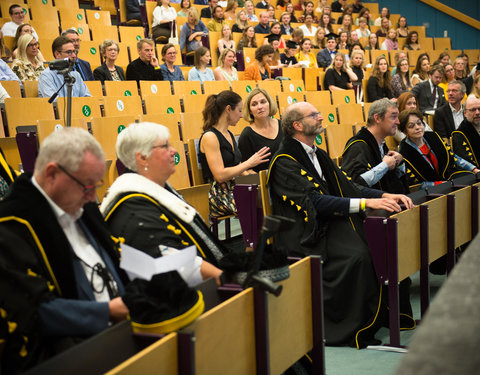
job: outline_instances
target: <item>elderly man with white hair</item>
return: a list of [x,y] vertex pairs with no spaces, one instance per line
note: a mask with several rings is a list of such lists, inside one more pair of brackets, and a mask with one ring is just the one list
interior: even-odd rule
[[196,245],[199,257],[201,276],[205,279],[209,277],[215,277],[218,283],[221,272],[216,266],[226,251],[221,244],[214,238],[209,229],[193,207],[188,204],[166,181],[175,171],[175,156],[178,152],[169,143],[169,132],[167,128],[158,124],[145,122],[130,125],[120,133],[117,140],[116,151],[119,158],[129,170],[115,180],[101,206],[106,221],[113,234],[124,238],[126,243],[145,252],[153,257],[161,257],[164,245],[180,250],[192,245]]
[[469,96],[465,104],[464,113],[464,119],[458,128],[458,129],[452,132],[452,138],[453,150],[455,154],[475,165],[478,169],[480,166],[480,99],[472,96]]

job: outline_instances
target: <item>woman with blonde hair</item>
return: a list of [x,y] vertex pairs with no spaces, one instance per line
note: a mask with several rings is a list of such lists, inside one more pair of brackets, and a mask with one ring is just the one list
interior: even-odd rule
[[363,88],[362,84],[364,77],[365,59],[365,55],[363,49],[351,49],[350,55],[349,66],[353,72],[357,76],[357,80],[352,80],[353,88],[356,94],[357,103],[363,102]]
[[373,69],[372,74],[368,81],[367,86],[367,94],[368,102],[373,102],[379,99],[386,98],[393,98],[391,87],[391,76],[386,58],[383,54],[376,59]]
[[[10,56],[14,59],[17,58],[18,48],[18,42],[20,37],[25,34],[29,34],[33,35],[33,29],[31,25],[27,23],[25,23],[18,26],[18,27],[15,34],[14,43],[12,49],[12,56]],[[42,62],[45,62],[45,60],[39,49],[37,58]]]
[[233,37],[231,29],[228,23],[225,23],[222,28],[221,33],[221,38],[218,40],[217,45],[219,55],[222,53],[225,48],[227,48],[231,49],[235,51],[235,42],[233,39]]
[[246,2],[245,0],[244,8],[246,12],[248,20],[254,22],[259,22],[258,18],[255,13],[255,8],[253,2],[249,0],[247,0]]
[[353,71],[347,64],[345,55],[341,52],[337,52],[329,67],[326,70],[324,80],[324,89],[329,89],[330,91],[341,90],[353,89],[352,81],[357,81],[358,79],[357,75]]
[[249,26],[248,21],[247,13],[244,9],[240,9],[236,14],[236,21],[234,25],[232,27],[232,32],[237,32],[241,33]]
[[236,15],[235,14],[236,10],[237,12],[238,5],[238,1],[236,0],[228,0],[227,5],[224,11],[224,16],[226,20],[234,20]]
[[104,58],[104,62],[101,66],[96,68],[93,73],[95,80],[99,80],[103,83],[105,80],[112,81],[121,81],[125,80],[125,75],[122,67],[115,65],[115,62],[118,57],[119,51],[119,44],[114,40],[106,39],[101,46],[101,54]]
[[17,58],[13,61],[12,68],[13,72],[17,75],[20,81],[37,81],[45,68],[42,62],[38,57],[39,50],[38,47],[38,43],[32,34],[25,34],[19,37]]
[[474,79],[473,83],[472,90],[469,96],[473,96],[479,99],[480,99],[480,74],[478,74]]
[[322,28],[318,28],[312,41],[312,44],[314,48],[324,49],[326,46],[325,30]]
[[391,28],[388,32],[387,36],[385,40],[382,44],[381,46],[381,50],[387,50],[389,51],[394,50],[398,50],[398,48],[397,33],[395,29]]
[[215,80],[220,81],[225,80],[229,81],[230,86],[232,81],[238,81],[237,69],[233,66],[235,61],[236,53],[231,49],[225,48],[218,59],[218,67],[214,69],[214,74]]
[[187,21],[181,28],[179,41],[180,49],[182,52],[186,46],[187,53],[188,52],[194,51],[202,45],[201,37],[208,34],[208,30],[203,22],[199,17],[198,11],[194,6],[187,11]]
[[[283,138],[283,134],[279,120],[272,118],[278,111],[275,99],[270,96],[267,91],[261,88],[256,88],[250,92],[245,100],[242,113],[244,118],[250,125],[244,128],[238,140],[238,144],[242,157],[242,161],[246,161],[253,155],[265,146],[269,148],[272,155],[276,153]],[[265,162],[252,168],[255,172],[268,169],[269,162]]]
[[350,33],[352,30],[352,16],[348,14],[345,14],[343,17],[341,25],[338,31],[340,32],[344,31]]

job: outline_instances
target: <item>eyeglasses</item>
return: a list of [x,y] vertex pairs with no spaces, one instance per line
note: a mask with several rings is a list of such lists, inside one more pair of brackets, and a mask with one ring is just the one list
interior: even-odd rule
[[26,14],[22,11],[18,11],[20,12],[13,12],[12,15],[22,15]]
[[170,147],[170,145],[168,141],[167,140],[166,144],[153,146],[152,149],[156,148],[160,148],[169,149]]
[[33,47],[31,48],[35,47],[38,47],[38,43],[30,43],[32,44],[28,44],[27,47]]
[[314,112],[308,115],[306,115],[298,119],[297,121],[299,121],[306,118],[318,119],[321,115],[321,112]]
[[467,108],[466,110],[472,113],[477,112],[475,111],[480,111],[480,107],[476,107],[478,108]]
[[69,50],[65,51],[60,51],[60,53],[61,53],[69,56],[74,55],[78,52],[75,50]]
[[86,185],[84,184],[75,177],[68,172],[64,167],[58,164],[57,163],[58,168],[74,181],[80,186],[83,188],[83,194],[87,194],[103,186],[104,184],[103,180],[94,185]]

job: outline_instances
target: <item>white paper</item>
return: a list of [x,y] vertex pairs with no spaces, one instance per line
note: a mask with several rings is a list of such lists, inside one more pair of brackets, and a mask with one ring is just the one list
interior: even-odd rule
[[201,275],[199,281],[200,270],[200,266],[196,260],[196,246],[191,246],[181,250],[162,247],[162,254],[166,251],[166,255],[158,258],[154,258],[144,252],[125,244],[121,244],[122,254],[120,266],[125,271],[131,280],[138,278],[145,280],[150,280],[154,275],[169,272],[175,270],[179,272],[182,277],[189,285],[196,285],[201,279]]
[[403,348],[388,346],[384,346],[378,345],[380,346],[375,346],[369,345],[371,346],[367,346],[366,349],[381,351],[385,351],[401,353],[407,353],[408,351],[408,349],[407,348]]

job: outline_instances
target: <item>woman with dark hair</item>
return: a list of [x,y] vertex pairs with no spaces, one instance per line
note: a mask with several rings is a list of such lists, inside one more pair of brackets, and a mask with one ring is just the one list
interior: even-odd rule
[[299,22],[298,21],[294,13],[294,5],[291,3],[287,3],[285,8],[285,12],[289,13],[290,17],[290,22],[297,23],[295,22]]
[[480,170],[472,164],[453,153],[436,132],[425,132],[425,127],[422,114],[418,109],[409,109],[401,112],[399,116],[399,129],[407,136],[400,144],[399,151],[402,155],[406,164],[406,174],[409,185],[422,183],[422,189],[459,176],[466,173],[478,173]]
[[125,75],[122,67],[115,65],[115,62],[118,57],[119,51],[119,44],[114,40],[106,39],[101,46],[101,54],[104,59],[104,63],[99,67],[96,68],[93,73],[95,80],[99,80],[103,83],[105,80],[110,81],[121,81],[125,80]]
[[208,81],[215,81],[214,75],[212,70],[206,66],[210,63],[211,56],[210,55],[210,51],[208,48],[201,46],[195,50],[194,57],[194,63],[195,67],[190,70],[188,74],[188,81],[200,81],[203,85],[203,82]]
[[177,12],[177,16],[180,17],[188,17],[188,11],[193,8],[192,7],[191,0],[182,0],[180,3],[181,9]]
[[264,44],[271,43],[269,40],[269,37],[272,36],[278,37],[279,44],[278,48],[282,49],[285,48],[285,41],[282,36],[281,31],[281,24],[277,21],[275,21],[271,23],[270,28],[270,34],[266,36],[264,40]]
[[306,38],[304,38],[300,43],[300,47],[298,52],[297,52],[295,56],[297,60],[304,68],[313,67],[317,67],[317,59],[315,55],[311,50],[312,43],[311,43],[310,39]]
[[232,91],[227,90],[221,92],[217,95],[210,95],[207,99],[202,115],[204,123],[203,128],[204,132],[200,138],[198,159],[201,165],[204,179],[212,184],[209,194],[210,211],[213,216],[222,216],[236,213],[236,208],[233,196],[234,178],[239,176],[253,173],[252,168],[269,160],[270,153],[268,147],[264,147],[251,156],[248,160],[241,162],[241,154],[236,143],[234,135],[228,130],[228,126],[235,126],[242,116],[242,100],[239,94]]
[[304,23],[306,15],[311,15],[312,17],[313,23],[316,23],[316,25],[319,21],[318,17],[315,15],[314,10],[314,5],[312,1],[307,1],[305,4],[305,10],[302,16],[299,17],[298,20],[299,23]]
[[376,33],[377,37],[387,37],[390,25],[390,21],[385,17],[381,19],[380,29],[378,29]]
[[343,21],[346,15],[350,16],[350,21],[352,25],[353,17],[352,18],[353,13],[353,5],[351,4],[346,4],[343,8],[343,10],[342,15],[338,18],[337,23],[338,24],[343,24]]
[[445,69],[445,65],[450,64],[450,56],[448,52],[449,51],[445,51],[441,53],[440,54],[438,58],[434,63],[433,65],[442,65]]
[[247,26],[244,30],[241,38],[238,45],[237,49],[238,51],[242,51],[244,47],[251,48],[257,48],[257,42],[255,36],[255,31],[253,26]]
[[407,38],[409,32],[408,28],[407,21],[406,17],[402,16],[401,16],[398,21],[397,26],[397,31],[396,29],[397,35],[397,37]]
[[393,25],[391,25],[390,16],[390,12],[388,8],[387,7],[383,7],[381,10],[380,15],[374,22],[375,26],[381,26],[383,19],[383,18],[387,18],[387,19],[389,22],[388,28],[389,28]]
[[378,50],[379,48],[378,38],[376,34],[375,33],[371,33],[368,38],[368,42],[366,46],[365,45],[365,50]]
[[412,77],[412,86],[414,86],[419,83],[428,80],[429,76],[428,77],[428,73],[430,70],[430,61],[428,55],[424,54],[425,55],[420,55],[417,60],[416,66],[413,72]]
[[236,10],[237,12],[238,5],[238,1],[236,0],[228,0],[227,5],[224,11],[224,16],[226,20],[234,20],[236,15],[235,14]]
[[333,33],[333,29],[330,15],[323,13],[319,21],[319,28],[325,29],[324,30],[326,35]]
[[357,75],[353,72],[351,68],[347,66],[345,55],[338,51],[329,67],[326,69],[324,81],[324,88],[327,89],[327,88],[331,91],[353,89],[352,81],[357,81],[358,79]]
[[[266,146],[270,148],[270,152],[273,156],[278,149],[280,144],[283,139],[283,134],[279,120],[273,118],[278,109],[274,98],[271,97],[266,90],[260,88],[256,88],[248,94],[243,107],[243,117],[250,125],[244,128],[238,141],[238,145],[242,156],[242,161],[246,161],[256,152]],[[269,164],[267,161],[252,168],[256,172],[267,169]]]
[[404,43],[403,49],[412,50],[420,50],[421,48],[420,44],[418,42],[418,34],[416,31],[412,31],[410,32],[409,32],[406,38],[405,45]]
[[272,78],[270,65],[272,61],[274,53],[274,48],[270,44],[259,46],[255,52],[255,61],[250,64],[245,70],[244,79],[247,80],[253,80],[257,81],[270,79]]
[[174,81],[183,81],[185,80],[182,72],[179,66],[175,64],[177,53],[175,45],[169,43],[164,45],[161,52],[162,58],[164,62],[160,67],[163,78],[163,80],[167,80],[171,82]]
[[[419,109],[418,106],[416,97],[409,91],[403,93],[397,98],[397,102],[399,111],[399,113],[405,110],[412,109]],[[396,132],[394,136],[395,140],[399,143],[405,138],[405,134],[398,129],[398,126]],[[425,131],[433,131],[424,120]]]
[[368,26],[373,26],[374,24],[374,20],[373,20],[369,9],[365,7],[364,9],[363,7],[359,13],[357,20],[355,22],[356,25],[359,25],[359,22],[360,18],[365,18],[366,21]]
[[381,54],[376,60],[373,69],[372,74],[368,81],[367,86],[367,96],[368,102],[373,102],[379,99],[386,98],[393,98],[390,81],[391,81],[391,75],[388,67],[388,63],[385,56]]
[[349,42],[349,33],[346,31],[340,31],[339,34],[338,39],[337,50],[349,50],[350,47]]
[[171,34],[171,27],[177,16],[177,14],[174,8],[170,6],[170,0],[157,0],[157,5],[154,9],[153,13],[152,34],[152,38],[155,40],[160,37],[163,37],[163,40],[169,38]]
[[411,90],[412,87],[410,79],[410,74],[408,60],[406,59],[402,59],[398,61],[396,68],[396,72],[393,76],[391,80],[391,84],[393,97],[397,98],[404,92]]

